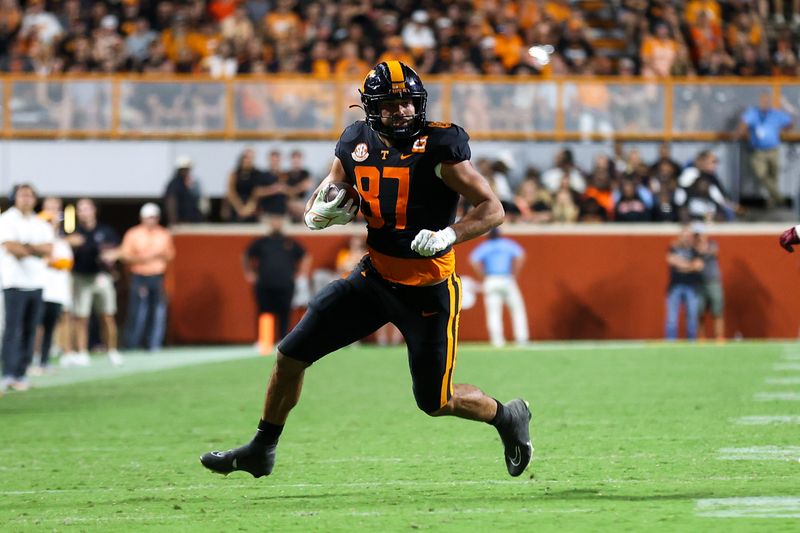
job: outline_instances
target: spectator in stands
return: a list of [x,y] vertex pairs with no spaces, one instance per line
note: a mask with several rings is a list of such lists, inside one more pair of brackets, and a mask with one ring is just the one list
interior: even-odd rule
[[308,193],[312,188],[311,173],[305,168],[303,152],[299,150],[293,150],[290,155],[290,167],[287,173],[287,194],[288,210],[290,218],[293,222],[301,222],[303,218],[305,210],[306,197]]
[[124,341],[127,349],[141,349],[143,342],[145,348],[152,352],[160,350],[163,345],[166,328],[167,304],[164,286],[164,274],[169,263],[174,258],[175,250],[170,232],[159,224],[161,213],[157,203],[145,203],[140,210],[140,224],[129,229],[124,236],[117,256],[129,267],[131,274],[131,281],[128,299],[128,308],[124,333]]
[[575,200],[575,196],[570,188],[566,176],[561,186],[555,194],[552,211],[553,215],[553,221],[557,223],[575,223],[578,219],[579,213],[579,209]]
[[583,200],[592,200],[601,208],[605,211],[603,219],[607,220],[612,219],[614,214],[614,203],[612,187],[612,182],[608,167],[600,166],[596,166],[593,170],[589,177],[589,183],[583,195]]
[[768,194],[766,201],[768,207],[783,205],[784,199],[778,188],[778,178],[780,173],[779,162],[779,148],[781,141],[780,136],[782,131],[789,129],[792,125],[792,118],[788,113],[771,105],[772,95],[768,92],[760,93],[758,106],[752,106],[746,109],[742,115],[741,120],[734,135],[735,139],[741,139],[747,136],[749,143],[749,160],[756,178],[760,185],[766,189]]
[[291,306],[295,288],[295,278],[299,276],[308,278],[310,272],[311,258],[300,244],[283,233],[284,216],[270,216],[267,221],[269,234],[250,243],[243,257],[243,266],[246,281],[252,285],[259,313],[270,313],[275,316],[277,329],[277,340],[284,338],[290,325]]
[[[38,351],[39,355],[38,366],[31,368],[31,375],[40,375],[46,373],[49,367],[54,333],[64,311],[69,312],[71,308],[72,296],[72,285],[71,270],[74,262],[72,249],[64,237],[62,226],[63,217],[62,202],[60,198],[52,197],[46,197],[43,202],[40,217],[50,225],[53,231],[54,239],[52,249],[47,258],[47,266],[42,297],[43,301],[43,309],[41,319],[41,340]],[[62,364],[70,362],[73,357],[70,346],[61,357]],[[65,336],[69,337],[69,320],[60,321],[67,329]]]
[[66,238],[72,247],[74,255],[73,274],[73,311],[76,345],[75,364],[84,366],[90,364],[88,349],[88,337],[89,319],[93,311],[99,313],[105,334],[105,344],[109,360],[112,365],[121,365],[124,359],[118,350],[118,335],[115,317],[117,309],[115,283],[111,271],[116,260],[116,248],[120,242],[116,233],[110,226],[97,222],[97,209],[94,201],[88,198],[83,198],[77,201],[77,230]]
[[681,305],[685,307],[686,336],[690,341],[697,338],[698,314],[699,306],[698,291],[702,281],[703,261],[694,246],[692,231],[689,225],[683,225],[677,238],[672,244],[667,255],[667,262],[670,274],[667,296],[666,325],[666,340],[677,340],[678,332],[678,321]]
[[658,22],[654,29],[654,35],[648,36],[644,39],[641,48],[640,53],[642,64],[642,75],[652,77],[669,77],[674,62],[677,56],[678,48],[678,44],[672,36],[669,28],[664,22]]
[[280,150],[270,150],[268,158],[269,158],[267,170],[260,173],[258,184],[254,191],[254,193],[258,199],[259,209],[259,214],[271,216],[276,215],[283,216],[287,214],[287,199],[289,190],[287,180],[287,174],[283,171],[281,161],[282,158]]
[[476,247],[470,255],[470,263],[478,278],[483,281],[483,290],[486,312],[486,321],[491,344],[496,347],[502,347],[505,343],[503,328],[503,304],[507,305],[511,316],[515,340],[518,345],[525,345],[529,339],[528,319],[524,300],[516,280],[524,264],[525,256],[523,248],[511,239],[500,237],[500,231],[496,228],[490,231],[488,238]]
[[586,188],[586,181],[580,170],[576,167],[572,151],[568,148],[563,148],[555,155],[555,166],[542,174],[542,183],[547,190],[554,194],[561,189],[565,178],[569,188],[578,193],[584,192]]
[[48,44],[55,43],[63,33],[63,29],[57,17],[53,13],[46,11],[45,0],[29,0],[23,17],[19,35],[22,40],[34,40],[44,44]]
[[710,313],[712,317],[714,338],[718,341],[723,341],[725,337],[724,314],[724,294],[721,279],[721,271],[718,260],[719,246],[717,242],[709,239],[705,224],[695,222],[692,226],[697,254],[703,260],[702,281],[699,291],[698,318],[700,325],[700,338],[705,337],[703,330],[703,319],[706,312]]
[[192,174],[192,159],[185,155],[181,155],[176,159],[174,176],[168,184],[165,191],[163,200],[167,217],[167,224],[170,226],[181,223],[193,223],[202,222],[205,218],[202,210],[203,200],[199,182],[195,180]]
[[657,175],[665,177],[670,176],[674,178],[677,178],[681,171],[681,165],[679,165],[671,155],[671,148],[669,143],[665,142],[659,145],[658,153],[658,157],[650,166],[650,172]]
[[40,322],[42,309],[42,292],[46,279],[46,258],[51,254],[54,237],[52,228],[34,213],[37,197],[31,184],[19,184],[12,190],[13,206],[0,216],[0,276],[3,285],[5,324],[2,341],[2,377],[0,381],[0,394],[9,389],[20,391],[28,390],[29,384],[25,376],[29,366],[32,362],[36,330]]
[[514,202],[516,209],[519,213],[517,220],[521,222],[536,223],[544,223],[552,221],[553,217],[552,208],[552,196],[542,186],[538,176],[538,172],[534,168],[532,176],[529,168],[528,174],[519,187],[515,197]]
[[[708,183],[700,187],[708,190],[708,198],[719,208],[724,219],[730,220],[734,218],[735,212],[739,210],[739,206],[730,200],[717,175],[719,159],[712,151],[704,150],[698,154],[693,163],[682,171],[678,179],[678,184],[681,188],[690,197],[694,195],[694,187],[698,180],[702,180]],[[685,202],[683,194],[679,191],[675,198],[682,206]],[[701,196],[706,196],[704,192]]]
[[637,192],[636,183],[630,178],[622,178],[620,186],[620,196],[614,207],[614,220],[618,222],[648,222],[652,220],[652,212],[642,200]]
[[226,203],[232,210],[226,218],[232,222],[253,222],[257,221],[258,199],[254,193],[254,189],[259,183],[261,178],[260,173],[254,166],[255,158],[254,152],[251,148],[247,148],[240,154],[235,170],[229,174],[226,190]]
[[405,47],[410,50],[412,55],[416,58],[420,58],[425,50],[432,49],[436,46],[436,40],[434,32],[429,25],[429,15],[427,11],[419,9],[413,12],[410,20],[403,28],[401,35]]

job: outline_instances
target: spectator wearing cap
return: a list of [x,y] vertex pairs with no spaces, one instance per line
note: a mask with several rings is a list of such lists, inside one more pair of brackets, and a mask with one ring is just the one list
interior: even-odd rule
[[429,16],[427,12],[423,10],[417,10],[412,13],[411,19],[403,28],[401,35],[404,44],[411,52],[416,57],[421,56],[425,51],[436,47],[436,38],[434,32],[428,24],[429,20]]
[[42,295],[46,274],[46,258],[51,253],[54,236],[52,228],[35,214],[34,210],[37,200],[33,187],[27,183],[15,187],[13,193],[13,206],[0,216],[0,278],[2,278],[5,309],[5,323],[2,346],[2,378],[0,382],[0,392],[4,392],[10,388],[21,391],[27,390],[29,386],[25,376],[32,359],[36,331],[42,313]]
[[165,207],[168,227],[180,223],[197,223],[205,220],[201,207],[202,199],[200,185],[192,176],[192,161],[187,155],[181,155],[176,159],[174,175],[168,184],[164,194],[163,202]]
[[131,281],[128,304],[128,312],[124,332],[124,344],[129,349],[145,348],[151,351],[158,351],[163,345],[166,326],[167,303],[164,288],[164,274],[169,263],[176,256],[172,237],[169,231],[158,223],[162,212],[156,203],[145,203],[140,210],[140,224],[129,229],[124,235],[119,252],[119,259],[129,267],[131,274]]

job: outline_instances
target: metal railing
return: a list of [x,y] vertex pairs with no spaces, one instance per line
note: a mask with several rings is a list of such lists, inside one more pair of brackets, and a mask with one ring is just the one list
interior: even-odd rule
[[[180,138],[237,139],[336,139],[345,125],[364,116],[360,109],[348,107],[359,103],[357,90],[362,80],[317,78],[309,76],[241,76],[229,81],[197,76],[150,77],[137,75],[66,77],[6,76],[0,77],[0,121],[3,138],[111,138],[115,139]],[[451,77],[431,76],[425,79],[429,95],[428,119],[460,123],[475,140],[569,140],[619,138],[629,140],[725,140],[747,106],[756,104],[760,92],[770,91],[774,104],[800,115],[800,80],[792,78],[740,78],[647,80],[639,78],[617,78]],[[785,138],[800,141],[800,123]]]

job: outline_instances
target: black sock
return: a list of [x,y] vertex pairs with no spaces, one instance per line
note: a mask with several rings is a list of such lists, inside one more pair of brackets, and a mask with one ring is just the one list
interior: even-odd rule
[[510,418],[510,415],[501,402],[495,399],[497,406],[496,414],[494,418],[488,423],[496,427],[501,427],[507,424]]
[[263,420],[260,420],[256,434],[253,440],[254,443],[262,445],[271,445],[276,443],[284,427],[283,425],[272,424]]

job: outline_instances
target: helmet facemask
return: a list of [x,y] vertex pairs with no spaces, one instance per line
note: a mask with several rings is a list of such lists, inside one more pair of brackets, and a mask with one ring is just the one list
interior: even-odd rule
[[[426,116],[427,90],[425,90],[419,77],[410,67],[396,61],[390,61],[392,68],[385,62],[378,65],[368,75],[364,83],[364,91],[360,90],[361,100],[366,116],[366,121],[372,130],[391,139],[405,140],[413,138],[421,131],[425,124]],[[415,112],[404,125],[384,124],[381,118],[381,103],[409,99],[413,104]]]
[[[417,135],[422,129],[425,123],[425,109],[427,98],[427,94],[398,93],[384,96],[371,96],[362,94],[362,101],[366,114],[366,121],[373,130],[392,139],[410,139]],[[414,106],[415,112],[404,125],[384,124],[381,115],[381,102],[403,100],[409,98]]]

